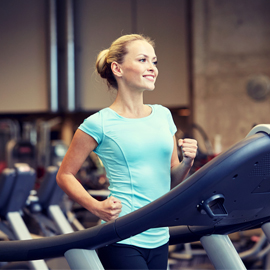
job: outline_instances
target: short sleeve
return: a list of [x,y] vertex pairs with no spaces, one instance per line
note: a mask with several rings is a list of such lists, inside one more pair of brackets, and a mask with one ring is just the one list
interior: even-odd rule
[[103,136],[103,132],[102,121],[100,112],[99,112],[92,115],[85,119],[81,125],[78,128],[89,135],[95,139],[98,144],[100,144],[102,140]]
[[177,130],[177,128],[175,124],[171,113],[169,109],[164,107],[166,111],[167,115],[167,119],[169,126],[170,131],[173,136],[176,132]]

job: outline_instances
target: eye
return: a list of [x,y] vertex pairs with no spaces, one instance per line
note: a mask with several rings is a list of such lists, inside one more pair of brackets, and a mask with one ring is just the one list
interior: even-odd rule
[[153,64],[156,66],[158,63],[158,61],[154,61]]
[[143,59],[139,59],[140,62],[146,62],[146,58],[141,58]]

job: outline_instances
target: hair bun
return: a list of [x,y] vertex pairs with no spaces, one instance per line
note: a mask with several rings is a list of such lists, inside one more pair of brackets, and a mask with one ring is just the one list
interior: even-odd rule
[[107,78],[107,69],[108,65],[107,62],[107,58],[109,50],[110,49],[105,49],[98,54],[96,62],[96,69],[98,73],[99,73],[102,78]]

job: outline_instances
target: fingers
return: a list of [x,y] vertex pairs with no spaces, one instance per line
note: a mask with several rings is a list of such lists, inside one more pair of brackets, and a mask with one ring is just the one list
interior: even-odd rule
[[118,199],[112,196],[107,199],[109,200],[113,203],[120,203],[121,205],[121,201]]
[[108,198],[109,203],[110,201],[110,206],[111,210],[120,210],[119,213],[121,212],[122,205],[120,200],[112,196]]
[[115,219],[118,218],[122,208],[122,205],[120,200],[112,196],[102,202],[102,207],[99,217],[106,221],[110,221]]
[[193,139],[179,139],[178,142],[179,147],[181,147],[183,153],[183,157],[185,158],[189,158],[194,159],[196,157],[197,149],[197,141]]

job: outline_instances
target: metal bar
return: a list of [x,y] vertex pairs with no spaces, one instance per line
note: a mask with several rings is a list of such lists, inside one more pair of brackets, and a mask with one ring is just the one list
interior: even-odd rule
[[67,64],[66,69],[67,96],[67,111],[71,112],[75,111],[76,107],[75,94],[75,55],[74,34],[74,26],[73,5],[73,0],[67,0],[66,3],[66,25],[65,23],[66,31],[66,44],[67,48],[66,53],[66,62]]
[[68,211],[66,212],[67,218],[71,224],[73,224],[77,230],[84,230],[85,228],[83,226],[76,217],[75,214],[70,211]]
[[60,230],[62,234],[65,234],[74,232],[74,231],[69,223],[65,217],[63,213],[58,205],[50,205],[48,209],[49,216],[54,220]]
[[[27,240],[32,239],[32,238],[24,222],[21,217],[20,213],[18,212],[9,212],[6,217],[8,221],[11,226],[14,233],[18,240]],[[42,270],[48,270],[48,268],[44,260],[35,260],[33,261],[29,261],[29,262],[33,268],[33,269]]]
[[227,235],[210,235],[208,236],[203,236],[200,240],[210,260],[216,269],[231,270],[246,270],[246,268],[234,247],[230,239]]
[[55,112],[57,112],[59,108],[58,99],[58,62],[57,41],[57,23],[56,4],[55,0],[50,0],[49,3],[49,77],[50,75],[49,82],[49,107],[50,111]]
[[270,240],[270,222],[268,222],[264,224],[261,226],[261,228],[266,236],[269,242]]
[[72,249],[65,252],[65,257],[69,265],[71,270],[86,270],[84,269],[93,270],[104,270],[104,269],[95,251],[96,250],[76,249]]
[[260,252],[261,252],[267,241],[267,240],[266,236],[262,233],[260,240],[253,246],[253,248],[247,250],[240,253],[239,254],[239,255],[241,259],[245,259],[256,255],[257,257]]

